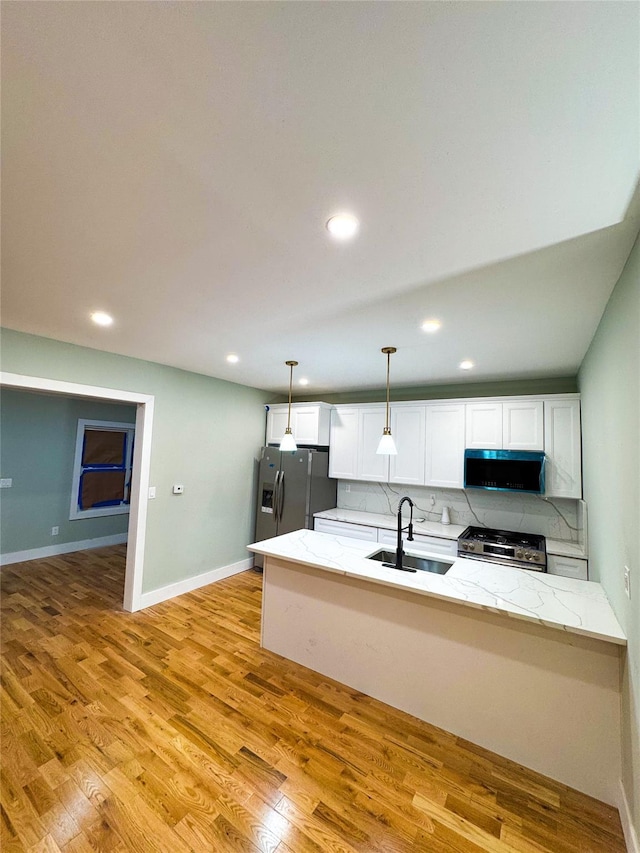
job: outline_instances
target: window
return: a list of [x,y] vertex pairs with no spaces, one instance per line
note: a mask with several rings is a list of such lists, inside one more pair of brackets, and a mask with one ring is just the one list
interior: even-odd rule
[[133,451],[135,428],[134,424],[79,419],[78,424],[71,496],[70,519],[90,518],[129,512]]

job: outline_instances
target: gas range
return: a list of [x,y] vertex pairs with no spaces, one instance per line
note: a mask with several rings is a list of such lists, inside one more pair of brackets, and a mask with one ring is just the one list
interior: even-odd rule
[[505,565],[543,572],[547,571],[546,548],[545,536],[530,534],[525,534],[517,532],[469,526],[463,532],[458,539],[458,557],[473,557],[494,562]]

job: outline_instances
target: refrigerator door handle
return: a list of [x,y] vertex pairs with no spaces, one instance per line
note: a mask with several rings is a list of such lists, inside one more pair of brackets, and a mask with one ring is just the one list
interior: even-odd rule
[[273,506],[273,518],[276,525],[278,521],[278,514],[279,508],[278,504],[279,496],[279,480],[281,472],[282,471],[278,470],[275,475],[274,484],[274,490],[272,506]]
[[280,473],[280,478],[279,501],[279,505],[278,520],[281,522],[284,509],[285,489],[285,484],[284,469]]

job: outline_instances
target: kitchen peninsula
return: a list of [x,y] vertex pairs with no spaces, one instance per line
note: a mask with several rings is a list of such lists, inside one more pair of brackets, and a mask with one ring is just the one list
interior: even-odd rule
[[434,554],[434,559],[452,563],[444,577],[426,572],[407,574],[368,559],[379,547],[374,543],[303,530],[250,545],[250,550],[265,557],[262,627],[262,646],[606,802],[614,803],[620,774],[620,663],[626,639],[599,584]]

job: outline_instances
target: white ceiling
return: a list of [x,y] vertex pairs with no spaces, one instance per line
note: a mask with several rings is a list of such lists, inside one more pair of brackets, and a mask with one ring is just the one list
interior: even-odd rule
[[[393,344],[392,381],[400,385],[575,375],[639,229],[635,206],[629,207],[639,176],[639,4],[622,2],[353,2],[4,3],[3,8],[3,326],[175,366],[276,391],[288,387],[287,358],[301,362],[295,376],[312,380],[305,393],[382,386],[386,369],[380,347]],[[361,218],[361,232],[350,244],[336,244],[323,227],[330,214],[345,209]],[[88,312],[100,308],[116,316],[114,327],[99,330],[88,322]],[[419,322],[432,315],[443,321],[436,336],[420,332]],[[463,357],[478,365],[465,375],[457,368]],[[223,360],[231,350],[241,357],[234,367]]]

